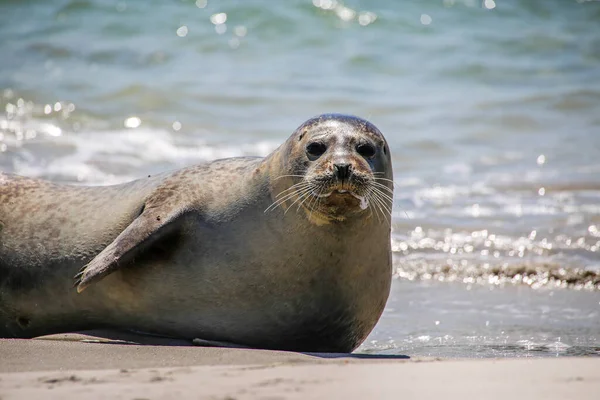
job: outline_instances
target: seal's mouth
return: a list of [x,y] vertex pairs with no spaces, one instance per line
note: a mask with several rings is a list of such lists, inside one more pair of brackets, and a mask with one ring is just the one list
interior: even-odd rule
[[329,198],[333,195],[335,197],[339,196],[342,197],[351,196],[360,201],[359,206],[364,211],[369,205],[368,199],[364,196],[361,196],[354,192],[349,190],[339,189],[335,189],[325,193],[317,193],[313,192],[313,195],[319,198]]

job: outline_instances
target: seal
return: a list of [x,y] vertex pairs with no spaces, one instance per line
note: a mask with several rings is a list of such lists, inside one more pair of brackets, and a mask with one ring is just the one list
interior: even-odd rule
[[367,337],[380,317],[389,294],[391,279],[391,255],[390,240],[393,181],[389,148],[381,132],[370,122],[353,116],[326,114],[307,120],[281,146],[265,158],[251,157],[223,159],[118,185],[99,187],[72,186],[0,173],[0,336],[25,338],[54,333],[91,329],[122,329],[205,342],[227,343],[247,347],[318,352],[351,352]]

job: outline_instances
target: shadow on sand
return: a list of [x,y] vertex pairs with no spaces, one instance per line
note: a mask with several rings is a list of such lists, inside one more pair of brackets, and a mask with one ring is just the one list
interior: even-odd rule
[[[130,331],[106,330],[90,330],[78,332],[51,335],[35,338],[39,340],[51,340],[96,343],[126,345],[160,346],[183,347],[220,347],[246,349],[252,349],[246,347],[233,345],[213,346],[209,345],[203,346],[188,340],[179,339],[138,333]],[[388,360],[411,359],[406,355],[373,354],[351,353],[329,353],[307,352],[300,352],[300,354],[323,359],[338,359],[343,358],[373,360]]]

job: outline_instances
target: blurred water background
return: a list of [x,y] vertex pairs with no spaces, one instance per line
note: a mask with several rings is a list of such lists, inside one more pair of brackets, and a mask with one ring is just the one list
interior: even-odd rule
[[600,2],[579,0],[371,0],[298,0],[279,2],[264,0],[117,0],[0,0],[0,171],[79,184],[111,184],[212,159],[240,155],[267,155],[307,118],[326,112],[342,112],[368,118],[384,132],[392,150],[396,183],[393,228],[395,283],[384,318],[360,351],[442,356],[600,355]]

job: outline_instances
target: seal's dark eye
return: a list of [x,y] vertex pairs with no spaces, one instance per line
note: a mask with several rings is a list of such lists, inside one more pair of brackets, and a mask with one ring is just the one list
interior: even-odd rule
[[356,149],[359,154],[364,157],[369,158],[373,157],[376,153],[376,151],[375,147],[370,144],[359,144]]
[[307,145],[306,150],[309,155],[314,157],[318,157],[325,153],[325,152],[327,148],[325,144],[318,142],[312,142]]

